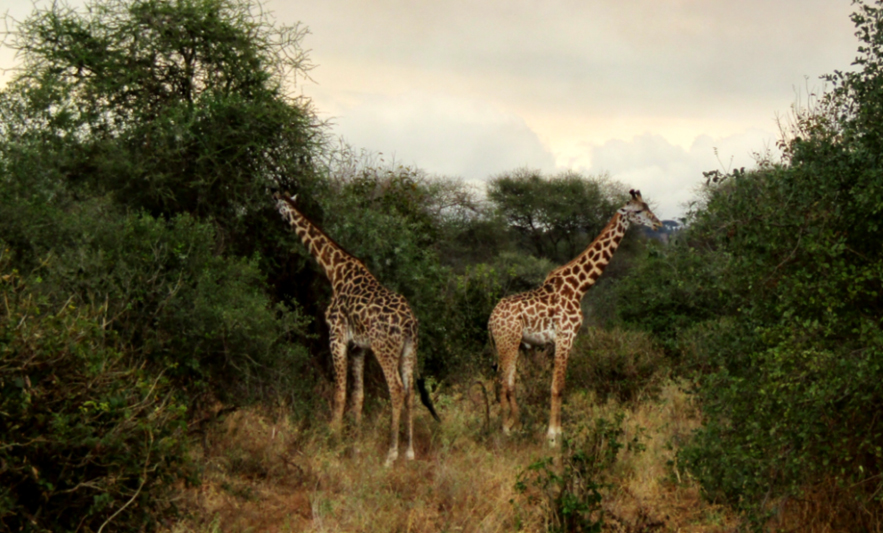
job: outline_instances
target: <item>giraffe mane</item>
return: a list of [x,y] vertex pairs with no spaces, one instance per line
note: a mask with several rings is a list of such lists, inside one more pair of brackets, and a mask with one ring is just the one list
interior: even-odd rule
[[328,241],[339,250],[343,253],[347,255],[360,265],[373,277],[374,277],[367,265],[362,260],[351,253],[332,238],[320,227],[302,213],[300,211],[296,206],[295,201],[297,194],[291,195],[286,190],[286,194],[275,193],[274,197],[283,201],[288,204],[291,208],[296,210],[305,219]]

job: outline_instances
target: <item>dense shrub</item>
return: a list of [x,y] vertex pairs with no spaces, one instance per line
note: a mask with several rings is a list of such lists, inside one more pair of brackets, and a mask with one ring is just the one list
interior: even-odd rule
[[52,531],[97,530],[109,524],[112,530],[141,530],[156,527],[154,514],[171,508],[169,494],[172,484],[190,472],[185,459],[185,408],[177,399],[165,374],[150,372],[133,357],[109,326],[112,319],[107,306],[87,304],[75,296],[44,297],[30,288],[41,280],[22,277],[4,262],[0,275],[0,290],[4,303],[0,308],[0,435],[0,529],[7,531]]
[[652,394],[664,377],[667,369],[667,364],[663,351],[656,346],[651,336],[645,332],[624,330],[619,328],[609,330],[589,328],[587,332],[578,336],[569,358],[567,382],[569,387],[594,390],[601,401],[611,397],[623,402],[638,400]]
[[308,102],[296,94],[291,84],[311,66],[300,45],[305,28],[277,26],[248,0],[227,0],[160,2],[149,0],[98,0],[82,11],[61,3],[38,8],[11,33],[10,45],[20,53],[22,67],[0,95],[0,231],[15,255],[15,266],[25,273],[39,268],[42,294],[71,294],[89,304],[108,308],[109,327],[149,365],[163,369],[195,402],[208,395],[239,402],[283,394],[292,402],[310,381],[301,308],[293,296],[305,263],[290,255],[291,236],[274,211],[269,191],[271,185],[309,189],[316,183],[312,158],[323,139]]
[[31,289],[41,295],[70,294],[86,304],[107,309],[107,327],[152,368],[161,369],[196,401],[215,398],[236,404],[279,396],[294,404],[308,402],[311,367],[306,350],[296,341],[303,337],[306,320],[294,302],[288,306],[274,305],[256,261],[216,255],[214,228],[185,214],[167,221],[146,215],[117,215],[110,206],[94,202],[78,204],[71,212],[55,208],[39,216],[58,230],[56,237],[33,245],[40,260],[16,261],[22,269],[38,261],[42,285]]
[[678,333],[695,324],[727,313],[733,302],[729,295],[731,288],[724,284],[721,276],[727,260],[726,254],[718,254],[708,249],[704,243],[694,238],[686,231],[686,235],[676,236],[668,246],[660,246],[653,243],[642,250],[628,276],[613,281],[606,297],[606,304],[614,308],[616,319],[610,322],[620,323],[628,327],[652,332],[671,355],[675,355]]
[[880,67],[883,61],[883,2],[858,2],[854,19],[861,44],[855,70],[826,77],[835,88],[807,109],[798,110],[779,144],[785,156],[781,162],[762,161],[756,170],[714,174],[681,237],[683,243],[646,260],[636,276],[621,285],[620,301],[632,302],[620,308],[623,322],[655,332],[670,350],[680,354],[683,369],[699,372],[696,378],[705,420],[691,444],[680,452],[680,462],[699,478],[708,497],[742,508],[760,527],[772,501],[818,484],[838,483],[857,502],[855,508],[878,505],[883,473],[883,422],[878,415],[883,407],[883,228],[883,169],[879,158],[883,145]]

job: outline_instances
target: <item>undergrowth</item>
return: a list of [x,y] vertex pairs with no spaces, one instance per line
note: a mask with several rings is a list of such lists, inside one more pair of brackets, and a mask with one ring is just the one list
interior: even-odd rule
[[666,381],[652,400],[622,404],[616,401],[599,402],[592,392],[574,391],[565,403],[567,445],[557,451],[546,446],[542,428],[505,438],[499,429],[499,409],[491,393],[489,428],[482,387],[473,384],[444,388],[435,395],[444,422],[437,424],[421,409],[415,419],[415,461],[400,460],[390,468],[383,468],[389,414],[382,408],[366,414],[360,437],[334,436],[320,419],[309,428],[296,425],[287,416],[251,409],[229,415],[209,430],[205,448],[198,448],[196,460],[203,468],[203,485],[182,492],[183,503],[190,515],[169,528],[172,533],[202,533],[224,531],[362,531],[568,531],[547,498],[536,484],[547,475],[549,497],[554,498],[558,487],[565,488],[579,505],[593,506],[583,516],[596,522],[603,512],[603,531],[662,531],[729,532],[735,519],[720,507],[702,502],[697,485],[687,477],[676,481],[676,448],[698,424],[698,412],[681,384]]

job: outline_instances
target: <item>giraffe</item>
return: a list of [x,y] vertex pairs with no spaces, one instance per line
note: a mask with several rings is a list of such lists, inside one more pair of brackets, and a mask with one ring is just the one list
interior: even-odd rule
[[[275,193],[277,209],[292,227],[324,271],[332,286],[332,298],[324,316],[330,330],[330,346],[334,370],[334,393],[331,426],[334,431],[339,431],[342,425],[346,396],[348,353],[352,360],[353,388],[351,406],[357,428],[362,421],[364,352],[370,348],[382,369],[389,390],[392,407],[390,445],[385,464],[389,466],[399,457],[398,446],[400,419],[404,407],[407,438],[406,458],[412,460],[416,457],[413,448],[413,385],[418,339],[418,321],[404,297],[389,290],[379,283],[362,262],[344,250],[298,210],[295,204],[296,197]],[[417,384],[421,389],[421,399],[435,419],[439,419],[421,382]]]
[[631,199],[619,209],[594,241],[578,256],[566,264],[551,271],[541,286],[533,290],[503,298],[494,308],[488,323],[491,342],[498,354],[501,385],[501,409],[504,433],[508,434],[517,422],[519,412],[515,397],[516,364],[519,348],[522,343],[528,346],[554,344],[555,350],[551,397],[550,420],[547,435],[548,442],[553,446],[558,443],[561,432],[560,412],[568,357],[576,334],[581,326],[583,319],[580,303],[582,298],[600,276],[612,257],[630,224],[634,223],[658,229],[662,225],[643,200],[639,190],[630,190]]

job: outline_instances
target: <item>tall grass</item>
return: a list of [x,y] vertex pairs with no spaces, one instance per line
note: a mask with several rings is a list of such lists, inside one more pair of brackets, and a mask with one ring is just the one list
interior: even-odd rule
[[[544,436],[551,369],[550,353],[538,351],[521,354],[518,385],[524,423],[511,437],[503,437],[494,384],[481,377],[443,388],[434,398],[444,422],[437,424],[420,408],[415,419],[416,462],[402,459],[390,468],[383,468],[388,424],[387,402],[381,397],[370,401],[360,434],[349,429],[336,436],[327,431],[327,413],[318,413],[317,419],[294,424],[287,408],[239,410],[209,428],[202,446],[196,445],[194,461],[202,470],[202,485],[180,490],[180,505],[187,513],[166,528],[167,533],[272,532],[498,532],[611,531],[631,533],[673,531],[703,533],[739,531],[747,527],[731,509],[704,501],[698,482],[678,467],[678,452],[700,425],[701,415],[691,383],[670,378],[661,354],[644,334],[620,330],[596,331],[582,337],[572,357],[564,410],[565,445],[557,450],[547,447]],[[880,511],[858,506],[846,487],[833,482],[807,488],[801,496],[770,502],[767,530],[820,532],[880,531]]]
[[[307,431],[291,423],[288,418],[254,410],[234,413],[210,431],[204,451],[198,459],[204,470],[202,486],[181,492],[190,516],[169,527],[173,533],[231,531],[335,531],[386,532],[473,531],[477,532],[546,531],[551,523],[548,506],[530,499],[516,489],[516,478],[532,463],[561,453],[546,446],[540,427],[505,438],[499,430],[499,408],[491,397],[489,428],[480,386],[445,389],[437,398],[444,422],[437,424],[423,411],[415,417],[416,462],[401,460],[391,468],[382,467],[388,420],[384,410],[368,413],[360,435],[331,436],[320,422]],[[600,418],[622,417],[623,442],[636,439],[644,445],[639,449],[622,449],[608,471],[601,497],[606,531],[728,531],[735,519],[720,508],[702,502],[697,486],[689,479],[678,479],[673,463],[678,445],[698,423],[698,413],[681,384],[666,380],[653,399],[623,404],[614,399],[599,403],[593,391],[575,390],[567,398],[568,427],[590,426]]]

